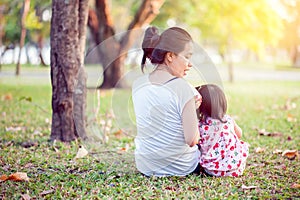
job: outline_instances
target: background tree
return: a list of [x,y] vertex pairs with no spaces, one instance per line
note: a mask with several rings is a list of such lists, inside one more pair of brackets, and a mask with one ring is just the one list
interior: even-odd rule
[[[116,38],[115,33],[116,33],[113,22],[111,12],[109,5],[108,0],[95,0],[95,9],[90,9],[89,12],[88,26],[90,27],[92,37],[96,45],[100,45],[98,47],[99,57],[101,57],[101,62],[103,69],[103,81],[100,88],[124,87],[126,83],[122,82],[118,82],[122,76],[124,72],[124,62],[127,55],[127,52],[133,43],[135,37],[138,32],[134,30],[142,27],[151,23],[151,22],[158,14],[160,8],[164,2],[164,0],[143,0],[140,5],[134,17],[130,23],[127,28],[127,32],[121,35],[120,39]],[[102,43],[102,45],[98,44]]]
[[40,1],[35,0],[34,3],[34,9],[30,12],[26,23],[29,30],[29,41],[34,44],[38,52],[39,59],[42,66],[47,66],[47,65],[44,58],[42,54],[42,50],[44,46],[45,40],[47,38],[50,36],[50,18],[51,4],[50,0],[38,0]]
[[85,117],[86,91],[86,78],[83,65],[84,61],[84,55],[88,10],[88,0],[70,0],[66,1],[56,0],[52,0],[52,7],[51,32],[51,73],[52,95],[52,117],[51,140],[59,140],[67,142],[74,140],[79,137],[84,138],[86,137],[85,126]]
[[17,62],[16,69],[16,75],[19,75],[20,71],[20,67],[21,51],[24,45],[26,34],[26,18],[30,8],[30,0],[24,0],[23,9],[22,8],[21,23],[21,33],[19,43],[19,48],[20,48]]
[[0,22],[1,30],[1,35],[0,33],[1,39],[1,49],[3,46],[3,49],[1,53],[1,62],[0,62],[2,65],[2,58],[6,51],[10,49],[14,49],[17,45],[19,42],[21,31],[20,25],[19,22],[21,17],[20,16],[21,11],[23,6],[23,1],[14,1],[4,0],[0,2],[1,8],[1,24]]
[[282,37],[280,42],[280,46],[288,51],[292,65],[296,67],[300,67],[300,1],[296,0],[281,0],[282,12],[281,14],[283,18],[284,24],[284,32],[283,37]]
[[165,14],[159,16],[155,19],[154,23],[165,20],[172,19],[177,24],[187,24],[200,30],[199,37],[202,42],[205,41],[212,45],[217,46],[220,53],[228,64],[229,81],[232,82],[234,80],[233,69],[233,64],[231,56],[234,49],[248,49],[258,55],[262,54],[266,47],[270,45],[276,46],[281,36],[283,29],[282,20],[274,10],[270,9],[270,5],[267,0],[258,1],[256,0],[241,0],[237,1],[227,0],[220,1],[216,0],[207,0],[199,2],[195,0],[185,1],[174,0],[166,2],[160,11]]
[[[23,42],[20,41],[21,35],[21,17],[23,12],[24,2],[15,0],[3,0],[0,4],[0,45],[2,48],[1,57],[1,61],[6,51],[10,49],[14,49],[20,45],[20,42],[24,44],[32,44],[37,47],[37,49],[40,53],[40,59],[43,64],[43,58],[41,55],[41,50],[43,47],[44,38],[49,37],[50,33],[50,25],[49,20],[43,20],[42,17],[45,11],[51,12],[51,4],[50,0],[30,0],[30,5],[27,16],[22,23],[24,23],[23,36],[26,35]],[[16,71],[20,71],[20,65]]]

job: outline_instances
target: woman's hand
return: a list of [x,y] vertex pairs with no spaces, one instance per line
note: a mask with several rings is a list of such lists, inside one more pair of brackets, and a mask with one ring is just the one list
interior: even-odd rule
[[202,96],[199,94],[194,96],[196,109],[198,109],[200,106],[202,102]]

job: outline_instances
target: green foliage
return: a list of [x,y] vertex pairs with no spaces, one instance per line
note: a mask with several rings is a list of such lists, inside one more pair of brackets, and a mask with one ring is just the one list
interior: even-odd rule
[[33,30],[36,29],[38,30],[43,28],[43,24],[42,23],[38,18],[36,15],[34,10],[31,10],[28,14],[27,18],[26,19],[25,24],[26,28],[30,30],[33,29]]
[[[21,26],[20,22],[21,20],[21,15],[23,7],[23,1],[16,1],[4,0],[0,4],[4,9],[4,15],[2,21],[4,27],[3,42],[5,45],[14,44],[18,43],[20,38]],[[49,0],[40,0],[42,1],[30,0],[30,9],[27,17],[25,21],[25,25],[28,33],[26,39],[27,40],[36,42],[36,34],[43,34],[45,38],[50,35],[50,21],[42,21],[42,15],[44,10],[49,9],[51,5]]]

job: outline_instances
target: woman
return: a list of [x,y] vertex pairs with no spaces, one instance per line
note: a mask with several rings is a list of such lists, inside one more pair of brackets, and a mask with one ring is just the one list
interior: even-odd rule
[[195,101],[195,92],[191,86],[183,78],[192,66],[189,60],[192,56],[193,48],[192,37],[184,30],[177,27],[173,27],[165,30],[160,36],[156,27],[151,27],[146,30],[142,46],[144,53],[142,61],[142,72],[144,69],[147,58],[156,68],[152,72],[141,77],[134,82],[132,94],[137,126],[137,135],[135,139],[136,150],[135,151],[135,158],[137,169],[146,176],[169,176],[173,175],[182,176],[192,173],[197,168],[199,161],[199,152],[197,145],[199,138],[199,131],[197,125],[197,121]]

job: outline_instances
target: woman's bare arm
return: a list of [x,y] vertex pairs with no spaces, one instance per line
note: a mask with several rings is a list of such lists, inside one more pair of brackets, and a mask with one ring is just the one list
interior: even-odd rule
[[191,147],[197,144],[200,136],[198,128],[198,122],[196,114],[196,110],[195,101],[193,97],[192,99],[188,101],[184,107],[182,114],[182,119],[184,135],[186,143]]

